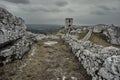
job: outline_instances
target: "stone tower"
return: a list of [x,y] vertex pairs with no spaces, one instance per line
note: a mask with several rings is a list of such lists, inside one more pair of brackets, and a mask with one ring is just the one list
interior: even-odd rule
[[73,18],[66,18],[65,21],[65,29],[71,29],[73,25]]

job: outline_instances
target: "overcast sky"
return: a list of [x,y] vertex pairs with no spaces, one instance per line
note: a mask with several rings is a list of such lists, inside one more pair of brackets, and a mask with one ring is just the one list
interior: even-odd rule
[[23,18],[27,24],[64,24],[64,20],[66,17],[70,17],[74,18],[74,24],[108,24],[113,24],[120,25],[120,0],[0,0],[0,7],[3,7],[7,9],[12,13],[17,16],[19,16]]

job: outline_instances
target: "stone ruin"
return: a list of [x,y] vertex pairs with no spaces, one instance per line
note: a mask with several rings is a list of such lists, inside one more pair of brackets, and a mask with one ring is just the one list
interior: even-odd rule
[[120,50],[119,48],[111,47],[113,46],[106,47],[100,46],[102,45],[97,45],[89,41],[84,41],[76,39],[72,36],[68,34],[67,35],[63,35],[63,37],[62,38],[71,46],[73,54],[77,57],[79,61],[83,66],[86,70],[88,74],[92,76],[92,80],[120,80]]
[[73,24],[73,18],[66,18],[65,21],[65,28],[66,32],[70,32],[72,30]]

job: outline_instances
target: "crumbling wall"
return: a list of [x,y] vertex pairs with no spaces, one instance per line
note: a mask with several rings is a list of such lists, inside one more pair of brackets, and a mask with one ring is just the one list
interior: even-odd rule
[[92,76],[92,80],[120,80],[120,49],[116,48],[111,46],[112,47],[105,47],[98,45],[95,44],[89,41],[83,41],[72,38],[72,35],[71,37],[68,33],[68,35],[63,36],[63,39],[71,46],[73,53],[83,65],[84,68],[86,69],[87,73],[91,75]]

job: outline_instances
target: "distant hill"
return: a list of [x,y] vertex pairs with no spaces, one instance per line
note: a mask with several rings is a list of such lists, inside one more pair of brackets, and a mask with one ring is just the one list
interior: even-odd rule
[[27,31],[30,31],[34,33],[44,33],[44,34],[58,31],[61,27],[64,27],[62,25],[58,25],[48,24],[27,24]]

